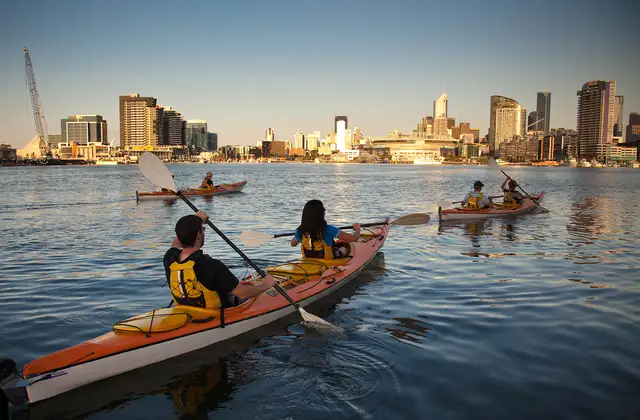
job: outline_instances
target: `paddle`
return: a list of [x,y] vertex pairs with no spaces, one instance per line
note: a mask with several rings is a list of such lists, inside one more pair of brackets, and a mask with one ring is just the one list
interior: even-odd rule
[[[289,232],[285,233],[273,234],[257,231],[246,231],[241,234],[240,238],[244,245],[249,246],[259,246],[275,238],[290,236],[294,236],[295,232]],[[388,223],[392,225],[397,225],[406,226],[424,224],[430,220],[430,216],[422,213],[415,213],[403,216]],[[388,222],[377,222],[361,224],[361,227],[367,227],[383,225]],[[352,225],[339,227],[340,230],[352,228]]]
[[[150,152],[145,152],[140,156],[139,163],[139,168],[145,178],[155,185],[166,189],[172,192],[182,199],[195,213],[199,211],[180,191],[176,191],[176,187],[173,178],[165,165],[157,156]],[[317,326],[332,329],[336,331],[341,331],[341,328],[337,327],[318,317],[307,312],[291,298],[281,286],[276,283],[273,287],[288,300],[300,313],[304,321],[313,326]],[[261,277],[266,277],[267,273],[265,272],[252,261],[234,244],[208,219],[206,223],[254,269],[259,273]]]
[[[499,164],[497,162],[493,157],[489,157],[488,162],[488,164],[492,169],[499,170],[507,177],[510,178],[501,168]],[[541,206],[537,200],[530,195],[517,183],[516,183],[518,188],[528,197],[544,212],[549,212],[549,211]]]

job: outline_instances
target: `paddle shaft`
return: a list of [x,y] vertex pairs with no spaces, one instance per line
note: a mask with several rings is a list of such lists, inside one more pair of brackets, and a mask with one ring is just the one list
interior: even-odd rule
[[[362,227],[369,227],[383,225],[386,223],[384,222],[371,222],[373,223],[367,223],[359,225]],[[282,237],[291,236],[295,234],[295,232],[289,232],[287,233],[274,234],[272,238],[277,238]],[[350,226],[346,226],[338,227],[340,230],[352,228],[354,226],[352,225],[348,225]]]
[[[263,277],[267,277],[267,274],[251,260],[232,242],[209,220],[211,219],[207,219],[206,223],[230,246],[254,269]],[[273,287],[286,298],[296,309],[300,309],[300,306],[282,289],[280,285],[276,283]],[[176,194],[196,213],[199,211],[197,207],[190,202],[179,190]]]
[[[540,205],[537,200],[530,195],[518,184],[517,183],[517,187],[521,189],[525,194],[526,195],[534,201],[539,208],[540,206]],[[507,177],[511,179],[502,169],[500,169],[503,174]]]

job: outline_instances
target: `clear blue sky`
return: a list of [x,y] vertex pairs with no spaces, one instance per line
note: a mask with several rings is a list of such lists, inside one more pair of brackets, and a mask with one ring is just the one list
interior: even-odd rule
[[575,127],[577,91],[586,80],[617,80],[619,94],[625,95],[625,125],[629,111],[640,112],[639,1],[475,1],[330,0],[316,1],[204,1],[200,2],[156,1],[40,1],[4,2],[0,8],[0,141],[20,148],[36,133],[25,83],[23,47],[29,48],[50,133],[60,133],[60,118],[76,114],[101,114],[109,121],[109,138],[119,135],[118,96],[137,92],[180,110],[187,119],[207,119],[211,131],[219,132],[220,144],[253,144],[264,137],[266,127],[274,127],[277,139],[292,140],[294,131],[332,130],[334,115],[348,115],[350,128],[359,125],[364,135],[382,136],[393,130],[412,131],[423,116],[432,114],[432,101],[446,88],[449,95],[449,115],[472,123],[484,135],[488,129],[490,95],[498,94],[515,98],[530,111],[535,107],[536,91],[549,90],[552,94],[551,127]]

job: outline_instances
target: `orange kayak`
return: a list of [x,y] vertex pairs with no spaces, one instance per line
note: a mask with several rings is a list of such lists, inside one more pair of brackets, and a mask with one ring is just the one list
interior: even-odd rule
[[[167,308],[161,308],[114,323],[112,330],[101,336],[39,358],[26,364],[19,373],[11,359],[0,359],[0,397],[6,398],[14,405],[42,401],[89,384],[225,341],[267,325],[297,311],[287,300],[273,288],[232,308],[212,310],[179,305]],[[352,245],[352,256],[334,260],[300,258],[281,265],[265,268],[268,275],[274,277],[293,300],[303,307],[327,296],[349,283],[375,256],[382,247],[390,229],[390,225],[381,225]],[[250,276],[241,281],[262,281],[258,276]]]
[[[182,191],[183,196],[196,197],[200,196],[205,197],[237,192],[241,192],[244,188],[247,182],[248,181],[242,181],[237,183],[227,184],[215,185],[213,189],[200,189],[202,188],[189,189]],[[152,192],[142,192],[136,191],[136,201],[147,200],[168,200],[178,199],[178,196],[171,192],[158,191]]]

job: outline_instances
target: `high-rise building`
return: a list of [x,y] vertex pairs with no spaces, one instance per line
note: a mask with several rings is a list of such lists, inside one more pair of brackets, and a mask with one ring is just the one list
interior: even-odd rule
[[269,127],[266,131],[266,134],[265,141],[274,141],[275,137],[275,133],[274,129],[270,128]]
[[305,137],[303,133],[302,135],[299,131],[295,133],[294,138],[294,144],[293,148],[298,149],[305,149]]
[[162,135],[160,138],[160,145],[180,146],[185,144],[185,127],[181,113],[171,107],[160,106],[161,111],[159,112],[161,125],[162,125]]
[[451,129],[456,125],[455,120],[455,118],[447,118],[447,129]]
[[626,127],[626,134],[625,143],[640,143],[640,113],[629,113],[629,119],[628,124]]
[[615,95],[614,118],[614,130],[613,137],[621,137],[623,134],[623,111],[624,97],[620,95]]
[[211,150],[208,146],[207,137],[208,129],[206,120],[187,120],[185,130],[185,141],[191,152],[211,151]]
[[127,96],[119,96],[119,102],[120,124],[120,143],[123,148],[128,149],[132,147],[138,147],[149,146],[154,147],[158,145],[160,139],[158,135],[159,128],[158,111],[156,104],[156,98],[148,97],[141,97],[136,92]]
[[61,120],[61,134],[62,142],[68,142],[69,145],[74,142],[79,145],[85,145],[96,142],[107,143],[107,121],[103,119],[101,115],[75,115]]
[[206,136],[207,144],[207,150],[211,152],[214,152],[218,150],[218,135],[217,133],[213,133],[207,132]]
[[546,134],[550,133],[551,96],[551,92],[538,92],[537,95],[537,108],[536,106],[537,117],[536,121],[540,120],[537,124],[535,128],[529,128],[529,130],[540,131]]
[[474,140],[475,142],[479,142],[480,140],[480,129],[476,128],[472,129],[470,129],[470,134],[473,134],[474,136]]
[[538,129],[540,122],[538,122],[538,113],[537,111],[533,111],[529,113],[529,114],[527,122],[527,127],[526,132],[533,131],[539,131]]
[[448,96],[446,92],[445,92],[433,102],[433,119],[442,118],[447,118],[448,106]]
[[517,101],[507,97],[495,95],[491,96],[490,113],[489,142],[490,151],[499,156],[500,143],[518,136],[523,136],[526,132],[526,109],[520,105]]
[[606,161],[607,148],[612,142],[613,134],[615,101],[615,95],[616,81],[591,81],[584,84],[577,93],[578,99],[577,120],[578,142],[578,158],[580,159]]
[[306,149],[310,151],[317,151],[319,146],[321,134],[320,131],[314,131],[313,133],[307,134],[306,139],[307,139],[306,144]]
[[347,150],[346,141],[346,131],[348,127],[348,120],[346,116],[336,116],[334,120],[335,137],[336,149],[340,152],[344,152]]

